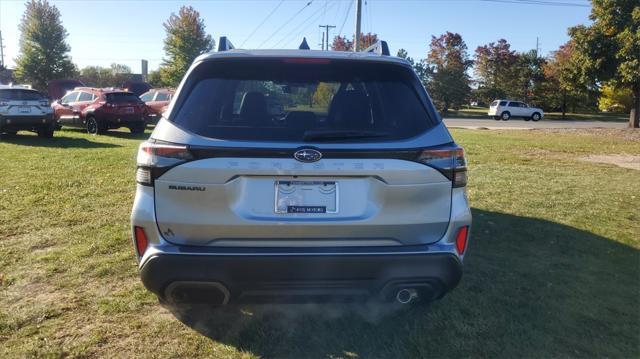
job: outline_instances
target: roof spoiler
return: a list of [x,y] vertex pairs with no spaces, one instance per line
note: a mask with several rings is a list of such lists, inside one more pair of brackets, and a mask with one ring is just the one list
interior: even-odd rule
[[235,49],[235,48],[228,38],[225,36],[221,36],[219,39],[218,45],[217,52],[221,52],[230,50]]
[[364,52],[374,53],[380,55],[386,56],[390,56],[390,53],[388,45],[386,41],[379,40],[364,50]]

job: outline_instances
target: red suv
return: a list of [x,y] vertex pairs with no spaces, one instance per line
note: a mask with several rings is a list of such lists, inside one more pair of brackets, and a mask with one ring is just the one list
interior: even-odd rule
[[69,126],[86,128],[87,132],[91,134],[103,133],[107,130],[126,127],[134,134],[143,133],[145,129],[145,122],[147,109],[143,101],[136,94],[119,89],[102,89],[83,87],[78,87],[57,101],[52,104],[55,118],[60,126]]
[[144,101],[147,106],[148,116],[149,122],[153,123],[157,123],[159,119],[166,110],[174,94],[174,91],[170,89],[152,89],[145,93],[140,96],[141,100]]

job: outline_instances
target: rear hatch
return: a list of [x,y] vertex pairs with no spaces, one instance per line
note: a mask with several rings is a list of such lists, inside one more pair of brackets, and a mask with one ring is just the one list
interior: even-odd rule
[[40,92],[29,89],[0,89],[0,114],[4,116],[18,117],[23,116],[39,116],[44,114],[50,112],[49,102]]
[[106,94],[106,101],[107,107],[110,111],[108,112],[115,113],[121,115],[140,115],[143,111],[145,105],[138,96],[133,93],[127,92],[114,92]]
[[435,113],[423,89],[410,69],[399,64],[307,59],[253,59],[204,63],[192,71],[179,94],[167,121],[162,121],[149,142],[142,145],[138,160],[140,168],[149,172],[139,172],[139,182],[154,186],[157,224],[165,239],[176,244],[207,246],[253,247],[316,247],[417,245],[438,241],[446,231],[450,215],[453,164],[457,155],[461,155]]

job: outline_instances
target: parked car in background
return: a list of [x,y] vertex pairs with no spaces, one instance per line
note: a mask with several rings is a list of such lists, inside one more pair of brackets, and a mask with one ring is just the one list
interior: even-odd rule
[[56,126],[52,110],[47,99],[44,94],[25,86],[12,86],[0,85],[0,133],[14,135],[19,131],[24,130],[36,132],[39,137],[48,138],[53,137]]
[[166,110],[172,98],[173,98],[174,92],[172,89],[152,89],[145,93],[140,96],[141,100],[144,101],[147,106],[147,117],[148,123],[153,123],[154,125]]
[[52,101],[57,100],[63,97],[67,93],[75,88],[85,86],[81,81],[73,79],[59,79],[57,80],[53,80],[48,82],[47,86],[48,98]]
[[[131,217],[131,233],[143,284],[162,300],[172,303],[204,302],[213,305],[270,300],[313,300],[375,297],[404,304],[439,299],[460,282],[471,222],[471,213],[466,192],[466,162],[463,149],[454,141],[408,61],[389,55],[387,45],[379,43],[373,47],[384,53],[295,50],[231,50],[199,56],[190,68],[167,114],[160,119],[149,140],[140,145],[137,161],[137,190]],[[320,86],[327,91],[327,106],[308,106]]]
[[513,117],[518,117],[522,118],[526,121],[532,120],[537,121],[541,120],[544,116],[543,110],[539,108],[531,107],[522,102],[507,100],[496,100],[491,103],[488,113],[488,115],[493,117],[496,120],[501,120],[506,121]]
[[103,89],[84,87],[78,87],[51,105],[54,110],[55,117],[59,125],[85,128],[89,134],[98,134],[110,129],[125,127],[129,128],[132,133],[142,133],[145,129],[146,107],[143,101],[135,94],[119,89],[108,88]]

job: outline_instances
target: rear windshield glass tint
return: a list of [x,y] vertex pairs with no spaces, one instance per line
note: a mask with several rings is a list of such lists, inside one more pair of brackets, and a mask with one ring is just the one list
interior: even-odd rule
[[0,92],[0,99],[5,100],[20,100],[25,101],[36,100],[40,100],[45,99],[43,95],[37,91],[33,90],[10,89],[2,89]]
[[[205,137],[234,140],[282,141],[303,141],[309,134],[327,131],[342,131],[376,133],[375,140],[388,140],[409,138],[418,135],[437,123],[426,110],[424,93],[411,70],[397,65],[343,61],[328,63],[292,63],[281,60],[255,60],[213,61],[201,65],[194,70],[180,95],[176,108],[170,119],[183,128]],[[357,139],[352,136],[347,141],[372,140],[365,136]]]
[[111,93],[106,95],[106,98],[107,102],[112,103],[138,102],[140,102],[140,100],[138,96],[132,93]]

